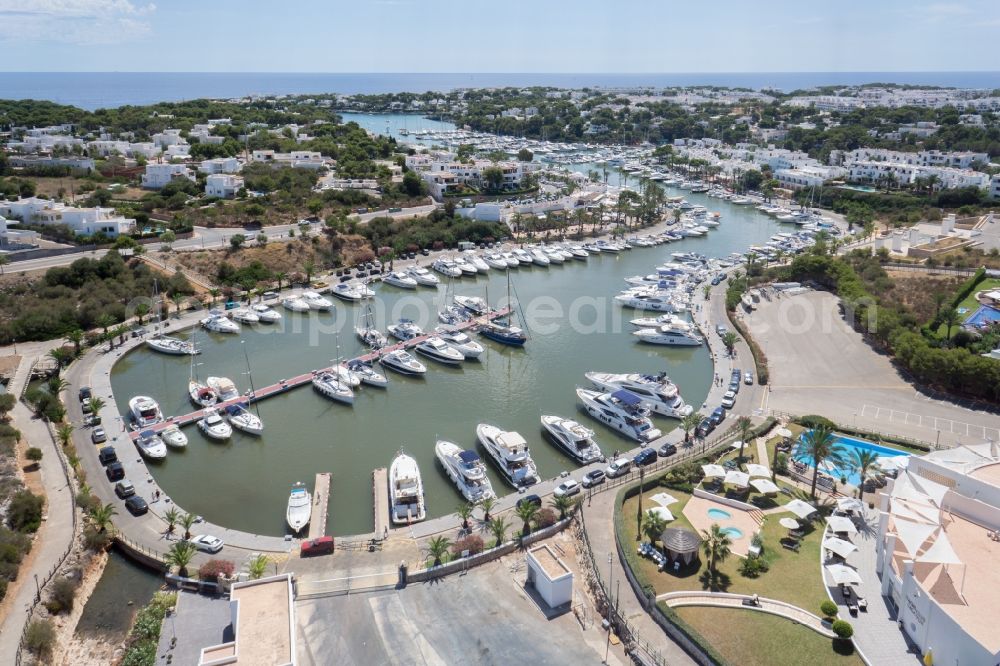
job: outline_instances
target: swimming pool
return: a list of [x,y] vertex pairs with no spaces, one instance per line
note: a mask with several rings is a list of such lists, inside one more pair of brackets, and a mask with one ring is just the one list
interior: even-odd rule
[[[838,466],[825,463],[821,469],[829,474],[839,481],[841,477],[846,477],[849,483],[856,486],[860,484],[860,474],[851,468],[850,463],[855,457],[855,452],[865,450],[874,451],[878,456],[885,457],[910,456],[910,454],[862,440],[842,435],[834,435],[836,445],[842,449],[846,464]],[[793,457],[797,461],[805,463],[812,467],[812,462],[805,453],[797,449]]]
[[724,510],[716,508],[710,508],[707,510],[707,514],[710,518],[719,519],[728,519],[732,518],[732,514]]
[[975,312],[966,319],[965,325],[969,326],[982,327],[987,325],[993,322],[1000,321],[1000,310],[982,304]]
[[739,528],[733,527],[723,527],[720,531],[729,535],[733,539],[738,539],[744,536],[743,532]]

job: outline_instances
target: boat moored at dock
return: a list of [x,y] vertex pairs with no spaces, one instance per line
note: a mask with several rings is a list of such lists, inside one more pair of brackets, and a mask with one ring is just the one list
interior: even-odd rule
[[581,425],[577,421],[553,415],[541,415],[541,424],[546,433],[554,440],[556,444],[581,465],[589,464],[603,459],[603,454],[594,439],[594,431]]
[[311,516],[312,504],[311,495],[303,483],[299,482],[292,486],[286,508],[286,522],[293,533],[297,534],[309,523]]
[[437,440],[435,447],[435,454],[443,469],[468,502],[475,503],[488,498],[497,498],[486,472],[485,465],[480,457],[475,451],[464,450],[455,443],[445,440]]
[[505,431],[493,425],[482,423],[477,426],[476,432],[478,441],[492,458],[507,481],[515,488],[527,487],[538,483],[540,479],[534,462],[530,455],[527,443],[521,435],[514,431]]
[[425,500],[422,480],[416,460],[412,457],[400,451],[393,460],[389,469],[390,512],[393,524],[404,525],[424,520],[426,516]]
[[146,345],[155,351],[170,355],[195,355],[200,353],[200,350],[196,349],[192,342],[181,340],[177,338],[165,336],[158,336],[146,340]]

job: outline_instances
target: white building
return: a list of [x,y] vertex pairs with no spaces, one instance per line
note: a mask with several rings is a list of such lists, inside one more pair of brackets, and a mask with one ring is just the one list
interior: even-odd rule
[[194,176],[186,166],[181,164],[165,164],[158,163],[154,164],[147,164],[141,180],[142,186],[149,189],[161,189],[171,182],[174,178],[186,178],[194,182]]
[[284,166],[296,168],[319,169],[327,166],[328,159],[318,152],[314,151],[293,151],[289,153],[278,153],[273,150],[253,150],[250,161],[269,164],[276,167]]
[[135,229],[135,220],[118,215],[113,208],[83,208],[67,206],[50,200],[32,197],[10,202],[0,202],[0,216],[18,219],[25,223],[44,225],[67,225],[74,233],[85,236],[101,233],[111,237],[130,232]]
[[992,176],[990,183],[989,196],[994,199],[1000,199],[1000,173]]
[[181,130],[177,129],[165,129],[162,133],[153,134],[152,139],[153,143],[164,149],[176,144],[182,144],[186,143],[185,139],[180,136]]
[[526,583],[532,584],[540,596],[550,608],[558,608],[572,603],[573,593],[573,573],[555,554],[545,543],[529,549],[526,558],[528,570]]
[[971,187],[988,188],[991,179],[988,174],[968,169],[959,169],[948,167],[932,167],[906,163],[863,160],[849,165],[849,179],[856,182],[880,183],[888,179],[899,185],[908,185],[916,183],[918,178],[926,179],[932,176],[937,178],[936,187],[940,189]]
[[995,664],[1000,662],[1000,594],[1000,567],[1000,545],[995,536],[1000,527],[1000,448],[994,441],[932,452],[922,457],[909,457],[907,467],[879,498],[880,512],[876,545],[876,569],[882,581],[882,593],[897,610],[901,628],[925,656],[931,652],[935,664]]
[[207,174],[230,174],[237,173],[241,170],[242,165],[239,159],[235,157],[223,157],[205,160],[201,162],[198,168],[199,172]]
[[775,177],[783,187],[794,189],[817,186],[821,186],[827,181],[842,177],[847,174],[847,170],[840,167],[813,165],[805,165],[798,168],[784,169],[779,169],[774,172]]
[[240,176],[228,174],[213,174],[206,177],[205,193],[207,197],[227,198],[231,198],[235,197],[240,189],[244,187],[244,179]]

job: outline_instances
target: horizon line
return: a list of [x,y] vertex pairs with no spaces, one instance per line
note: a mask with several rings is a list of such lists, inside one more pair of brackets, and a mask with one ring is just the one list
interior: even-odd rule
[[688,75],[749,74],[757,75],[766,74],[950,74],[973,73],[981,74],[994,73],[1000,74],[1000,69],[956,69],[952,70],[752,70],[670,71],[482,71],[478,72],[458,71],[429,71],[417,72],[395,71],[306,71],[280,70],[84,70],[0,70],[0,74],[213,74],[284,74],[335,75],[509,75],[615,75],[638,76]]

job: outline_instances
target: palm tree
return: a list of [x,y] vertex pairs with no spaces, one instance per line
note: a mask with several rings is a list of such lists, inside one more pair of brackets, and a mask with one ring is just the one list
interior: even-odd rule
[[428,552],[430,556],[434,558],[434,566],[439,566],[441,563],[442,557],[446,554],[451,543],[447,537],[442,536],[438,536],[431,539],[428,543]]
[[515,509],[515,514],[523,521],[522,536],[527,536],[530,532],[530,523],[537,515],[539,509],[538,506],[531,502],[520,502]]
[[711,285],[705,285],[703,288],[703,296],[705,300],[709,300],[711,293],[712,288]]
[[642,533],[646,536],[649,541],[650,545],[655,546],[656,541],[659,540],[667,525],[667,521],[659,514],[653,510],[648,510],[643,517],[642,522]]
[[814,469],[811,485],[811,498],[817,497],[815,491],[820,467],[826,462],[836,465],[844,465],[844,450],[835,440],[832,428],[826,425],[818,425],[806,433],[802,438],[802,449],[806,458],[812,461]]
[[103,533],[107,531],[109,527],[112,527],[112,517],[118,514],[113,504],[108,503],[104,505],[98,505],[92,508],[90,514],[91,523],[98,529],[98,532]]
[[87,402],[87,403],[92,415],[99,415],[100,410],[104,408],[106,404],[104,400],[98,397],[91,397]]
[[277,291],[281,291],[283,281],[289,276],[286,272],[277,272],[274,276],[277,282]]
[[73,356],[73,353],[67,349],[62,347],[57,347],[48,352],[47,356],[56,361],[57,365],[56,372],[60,372],[64,366],[70,362]]
[[961,317],[956,309],[951,307],[942,311],[941,316],[942,320],[947,326],[947,339],[951,339],[951,329],[960,321]]
[[695,429],[700,424],[704,417],[699,412],[695,411],[690,414],[682,418],[680,424],[685,434],[685,442],[689,441],[691,430]]
[[262,554],[258,554],[251,558],[248,564],[248,572],[251,580],[256,580],[261,578],[265,574],[270,561],[269,556]]
[[73,424],[65,423],[58,426],[57,431],[57,438],[62,446],[65,447],[71,442],[74,429],[75,431]]
[[69,383],[65,380],[57,376],[52,376],[47,380],[46,385],[49,392],[54,396],[58,397],[60,393],[69,387]]
[[488,526],[491,533],[496,540],[495,546],[499,546],[505,543],[508,526],[504,517],[499,517],[490,521]]
[[854,449],[850,463],[852,468],[858,471],[860,477],[859,494],[859,500],[863,500],[864,487],[867,475],[871,468],[876,467],[878,455],[874,450],[860,449]]
[[456,508],[456,513],[462,520],[462,529],[468,531],[469,529],[469,518],[472,517],[475,505],[470,503],[463,503]]
[[575,498],[564,495],[557,496],[554,496],[551,502],[552,505],[559,513],[560,520],[565,519],[571,510],[575,509],[578,504]]
[[185,530],[184,537],[185,541],[191,538],[191,534],[190,530],[193,525],[196,521],[196,516],[189,513],[185,513],[180,519],[180,524]]
[[166,511],[163,516],[167,523],[167,534],[173,534],[176,525],[181,517],[181,513],[174,507],[172,507]]
[[311,285],[311,278],[315,270],[315,265],[313,261],[309,260],[304,263],[303,268],[306,275],[306,283]]
[[150,309],[150,304],[143,302],[141,302],[135,305],[134,311],[137,321],[140,326],[143,324],[144,317],[149,313]]
[[108,313],[103,313],[96,318],[95,323],[102,328],[104,337],[107,337],[109,328],[116,323],[116,319]]
[[219,288],[212,288],[208,290],[210,297],[210,307],[214,307],[216,299],[220,296],[222,292]]
[[187,567],[191,562],[195,554],[196,550],[194,545],[186,541],[181,541],[173,544],[168,552],[166,556],[166,560],[169,565],[177,567],[179,576],[186,577],[187,573]]
[[712,524],[709,530],[702,530],[702,535],[703,541],[702,545],[704,553],[709,559],[709,566],[710,586],[713,590],[718,573],[716,566],[727,558],[731,553],[732,541],[728,533],[722,530],[718,524]]
[[731,331],[727,331],[722,337],[722,341],[727,351],[730,356],[732,355],[736,344],[739,339],[739,337],[735,332]]
[[175,292],[169,296],[175,307],[175,316],[178,317],[180,316],[181,305],[185,295],[179,292]]
[[496,503],[496,499],[492,497],[486,497],[478,502],[478,506],[483,510],[484,514],[483,521],[489,522],[491,518],[490,513]]
[[78,328],[74,328],[66,334],[65,338],[74,345],[74,352],[77,356],[80,354],[82,342],[84,339],[84,332]]
[[739,462],[743,461],[744,448],[751,433],[752,427],[752,423],[749,417],[745,416],[741,416],[737,421],[737,426],[740,436]]
[[129,331],[128,326],[121,325],[112,330],[112,336],[115,336],[119,338],[119,345],[124,345],[126,337]]

